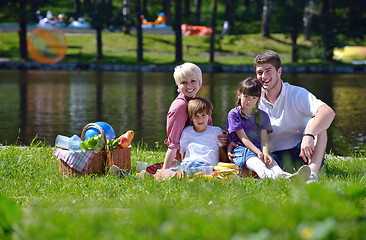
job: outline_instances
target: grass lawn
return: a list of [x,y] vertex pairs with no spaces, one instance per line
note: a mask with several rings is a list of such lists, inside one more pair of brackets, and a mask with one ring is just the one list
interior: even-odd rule
[[[366,162],[364,156],[356,156],[343,160],[331,155],[327,155],[327,160],[319,175],[319,182],[310,184],[280,180],[269,180],[257,181],[251,178],[244,179],[218,180],[195,179],[193,181],[173,179],[165,181],[158,181],[153,178],[136,178],[128,177],[122,180],[115,176],[87,176],[71,178],[63,176],[58,172],[58,161],[53,154],[54,148],[34,143],[31,147],[8,146],[0,148],[0,239],[15,239],[363,239],[366,233]],[[164,160],[164,148],[148,149],[142,146],[134,146],[131,153],[132,170],[138,161],[145,161],[152,164]]]
[[[229,64],[233,65],[248,64],[252,64],[256,54],[267,49],[278,51],[281,55],[282,60],[285,64],[290,62],[291,46],[289,38],[282,34],[272,34],[271,38],[265,38],[258,34],[247,34],[243,35],[217,35],[216,41],[215,64]],[[118,32],[117,33],[105,32],[102,35],[104,59],[98,62],[123,63],[136,64],[136,54],[137,42],[136,35],[132,34],[128,35]],[[141,64],[175,64],[175,35],[143,34],[143,56],[144,60]],[[209,64],[210,36],[187,36],[183,38],[183,61],[191,61],[200,64]],[[82,46],[82,58],[74,57],[68,57],[64,58],[64,62],[72,61],[91,62],[96,62],[96,34],[91,34],[65,33],[65,35],[68,45],[78,46]],[[8,58],[12,60],[19,60],[19,44],[18,33],[14,32],[0,32],[0,58]],[[303,37],[299,37],[298,42],[302,59],[300,62],[320,62],[316,57],[320,55],[321,49],[309,50],[314,43],[310,41],[305,41]],[[78,49],[68,49],[67,54],[77,53]]]

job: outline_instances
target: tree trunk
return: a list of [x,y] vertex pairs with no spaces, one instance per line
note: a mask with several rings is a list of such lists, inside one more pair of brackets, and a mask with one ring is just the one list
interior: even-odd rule
[[166,23],[167,25],[171,25],[172,24],[171,17],[171,9],[170,11],[171,5],[171,1],[169,0],[163,0],[163,11],[165,15],[166,19]]
[[84,0],[83,4],[84,2],[84,8],[88,9],[89,8],[91,7],[91,0]]
[[201,15],[201,4],[202,4],[201,0],[194,0],[195,10],[195,21],[194,19],[195,25],[201,25],[200,19]]
[[295,28],[291,33],[292,49],[292,54],[291,58],[293,63],[296,63],[298,61],[297,48],[297,41],[298,33]]
[[142,15],[143,15],[147,18],[148,13],[147,10],[148,7],[147,0],[143,0],[142,11],[141,9]]
[[80,16],[81,6],[80,0],[75,0],[74,7],[74,11],[77,17],[78,17]]
[[141,18],[141,9],[140,0],[136,0],[136,25],[137,43],[137,61],[139,62],[143,61],[143,40],[142,35]]
[[272,6],[272,1],[270,0],[264,0],[263,11],[262,28],[261,33],[262,31],[262,36],[266,37],[270,37],[270,22]]
[[332,16],[329,11],[330,7],[330,0],[324,0],[323,3],[322,13],[323,25],[323,34],[322,38],[324,47],[324,51],[325,59],[328,61],[332,61],[333,55],[334,36],[335,37],[333,32],[334,24],[333,26]]
[[250,0],[243,0],[243,4],[246,9],[249,9],[250,5]]
[[182,9],[181,4],[181,0],[176,0],[175,9],[175,34],[176,40],[175,38],[176,52],[176,56],[175,61],[178,62],[182,62],[183,58],[182,53],[182,33],[181,29],[182,19],[181,15]]
[[230,28],[229,30],[229,34],[231,33],[235,33],[235,23],[234,10],[232,0],[226,0],[226,13],[227,19],[229,23]]
[[26,0],[20,0],[19,3],[19,28],[20,26],[19,34],[19,38],[20,54],[20,58],[24,60],[28,60],[27,41],[27,29],[26,10]]
[[217,7],[217,0],[215,0],[214,3],[213,13],[212,18],[212,32],[210,42],[210,62],[213,63],[214,63],[215,46],[215,42],[216,26]]
[[185,0],[184,5],[184,16],[186,17],[190,17],[191,13],[190,8],[190,2],[192,1],[188,0]]
[[97,60],[101,60],[103,59],[102,42],[102,30],[104,29],[100,28],[96,28],[97,40]]
[[129,5],[129,1],[127,0],[123,0],[122,2],[122,6],[123,24],[123,32],[126,34],[130,34],[131,22],[131,13]]

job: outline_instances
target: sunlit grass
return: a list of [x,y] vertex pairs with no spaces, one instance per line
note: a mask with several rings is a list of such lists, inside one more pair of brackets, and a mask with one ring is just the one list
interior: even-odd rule
[[[272,180],[257,181],[251,178],[233,179],[224,181],[199,179],[193,181],[173,179],[166,181],[158,181],[153,178],[138,178],[128,177],[122,180],[114,176],[87,176],[70,178],[61,175],[58,170],[58,161],[53,154],[54,148],[35,143],[28,147],[10,146],[0,148],[0,197],[10,199],[22,213],[21,217],[15,219],[5,237],[12,236],[16,239],[159,239],[360,239],[366,232],[366,162],[364,156],[353,156],[346,160],[327,154],[327,160],[319,175],[319,183],[307,184],[282,180]],[[165,148],[160,146],[149,150],[146,145],[140,143],[132,148],[131,160],[133,171],[137,161],[145,161],[151,164],[164,161]],[[10,207],[2,207],[1,211],[17,212],[7,203]]]
[[[282,59],[285,64],[290,62],[291,45],[289,40],[284,34],[272,34],[272,38],[265,38],[258,34],[245,34],[241,35],[217,35],[215,47],[215,57],[214,59],[216,64],[229,64],[233,65],[252,64],[254,56],[263,50],[270,49],[277,51],[281,54]],[[135,34],[126,35],[120,32],[115,33],[109,32],[103,32],[102,37],[104,59],[97,62],[123,63],[136,64],[136,59],[137,39]],[[141,64],[174,64],[175,60],[175,35],[143,34],[143,56],[144,60]],[[183,60],[195,62],[201,64],[205,64],[209,63],[210,36],[183,36]],[[81,59],[75,56],[64,58],[64,62],[72,61],[91,62],[96,62],[96,34],[65,33],[68,45],[73,46],[82,46],[82,55]],[[19,42],[17,33],[0,32],[0,58],[9,58],[13,60],[19,60]],[[300,37],[297,44],[302,48],[310,47],[312,43]],[[77,53],[79,49],[68,49],[67,53],[72,54]]]

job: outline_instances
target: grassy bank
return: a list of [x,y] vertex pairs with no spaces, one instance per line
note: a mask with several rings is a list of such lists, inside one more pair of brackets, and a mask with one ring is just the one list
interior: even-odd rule
[[[244,34],[246,35],[226,36],[217,35],[215,61],[218,64],[230,64],[234,65],[245,64],[252,64],[254,58],[256,54],[266,49],[271,49],[280,52],[282,59],[285,64],[290,62],[291,45],[289,38],[282,34],[272,34],[272,38],[265,38],[258,34]],[[125,63],[136,64],[136,48],[137,44],[136,35],[128,35],[121,33],[104,32],[103,35],[103,46],[104,60],[98,62]],[[175,35],[143,34],[144,54],[144,64],[152,63],[157,64],[172,64],[175,60]],[[210,36],[188,36],[183,38],[183,61],[191,61],[200,64],[205,64],[209,63]],[[67,57],[62,61],[96,62],[96,38],[95,34],[87,34],[65,33],[66,38],[69,45],[83,46],[81,60],[77,57]],[[18,34],[15,32],[0,32],[0,58],[8,58],[12,60],[19,60],[19,45]],[[306,41],[300,36],[298,43],[300,48],[299,52],[302,63],[320,63],[321,48],[312,46],[314,42]],[[78,50],[70,49],[66,53],[77,53]]]
[[[0,238],[29,239],[361,239],[366,233],[366,162],[364,158],[353,157],[345,161],[329,155],[319,177],[319,183],[307,184],[282,180],[266,180],[258,182],[250,178],[227,181],[196,179],[192,182],[185,180],[158,181],[152,178],[127,178],[123,180],[113,176],[85,177],[70,178],[60,175],[58,171],[58,161],[53,154],[54,148],[39,145],[25,148],[12,146],[0,148]],[[138,159],[152,163],[163,161],[164,149],[150,150],[140,146],[132,148],[132,170]],[[10,230],[3,233],[4,228]],[[6,223],[12,223],[11,228]]]

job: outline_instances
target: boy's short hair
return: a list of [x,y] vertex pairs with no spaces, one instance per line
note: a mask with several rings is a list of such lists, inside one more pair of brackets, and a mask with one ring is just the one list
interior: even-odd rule
[[202,86],[202,72],[200,68],[195,64],[188,62],[184,63],[175,67],[173,76],[175,80],[175,82],[177,86],[185,79],[195,79],[199,81],[199,85]]
[[191,117],[199,113],[205,113],[209,114],[211,113],[213,109],[213,105],[212,104],[208,99],[199,97],[196,97],[188,102],[188,113],[189,117]]
[[281,67],[281,61],[280,57],[277,52],[270,50],[265,50],[257,55],[254,61],[253,68],[254,66],[254,71],[256,71],[256,68],[258,64],[263,64],[268,63],[275,67],[276,71],[277,70]]

